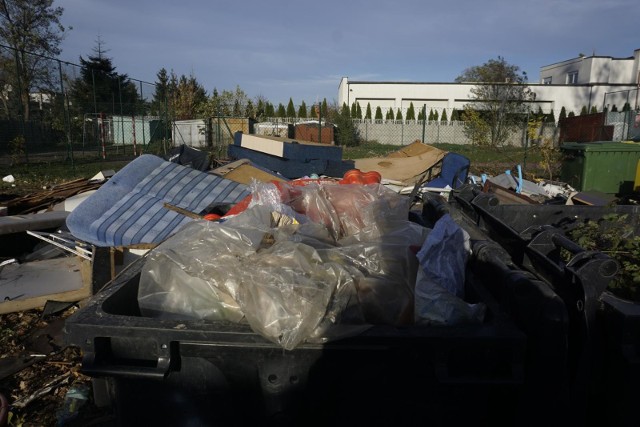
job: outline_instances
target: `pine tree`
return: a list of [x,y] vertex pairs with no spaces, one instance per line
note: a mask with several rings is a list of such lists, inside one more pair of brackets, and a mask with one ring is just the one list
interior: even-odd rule
[[390,107],[385,117],[386,120],[394,120],[395,114],[394,116],[393,107]]
[[457,109],[453,109],[451,117],[451,121],[460,121],[460,114],[458,110]]
[[255,119],[256,117],[256,109],[254,105],[252,100],[248,100],[247,103],[244,116],[248,118]]
[[583,106],[580,112],[580,116],[583,116],[588,114],[588,111],[586,106]]
[[303,101],[302,101],[299,107],[298,113],[298,117],[301,118],[305,119],[308,117],[307,114],[307,107],[305,102]]
[[611,112],[618,112],[617,106],[614,104],[611,109]]
[[410,102],[410,104],[407,110],[406,117],[407,120],[415,120],[415,111],[414,106],[412,102]]
[[424,108],[419,111],[417,119],[419,121],[424,121],[425,119],[425,108]]
[[377,106],[375,114],[375,120],[382,120],[383,118],[382,111],[380,106]]
[[325,97],[321,105],[321,115],[324,119],[325,118],[328,116],[328,107],[327,102]]
[[441,122],[446,123],[448,122],[447,114],[446,109],[444,109],[441,118]]
[[567,116],[568,117],[575,117],[575,113],[572,111],[570,111]]
[[290,98],[286,109],[286,117],[291,118],[295,118],[296,116],[295,108],[293,103],[292,98]]
[[436,109],[434,112],[433,119],[434,121],[438,121],[439,115],[438,111]]
[[626,112],[631,110],[631,106],[630,106],[629,102],[626,102],[623,107],[622,110],[622,112]]
[[283,104],[281,103],[279,103],[277,111],[277,117],[281,118],[285,118],[286,116],[286,110]]
[[356,102],[353,102],[351,106],[350,113],[350,117],[353,119],[357,118],[357,111]]
[[[94,51],[97,55],[90,56],[86,59],[80,57],[81,68],[79,77],[73,82],[70,92],[72,106],[83,112],[111,112],[115,114],[134,114],[140,100],[136,86],[127,75],[117,73],[111,59],[105,56],[99,45]],[[206,99],[206,93],[194,80],[193,91],[189,110],[187,114],[193,114],[197,103]],[[182,76],[180,83],[184,78],[184,83],[179,89],[185,89],[192,81]],[[118,103],[120,107],[113,111],[114,103]]]
[[556,123],[555,116],[555,114],[553,110],[552,109],[550,113],[547,117],[547,120],[551,123]]
[[400,108],[398,108],[397,113],[395,119],[399,121],[403,120],[403,117],[402,112]]
[[371,120],[372,118],[372,114],[371,107],[370,103],[367,103],[367,106],[365,115],[365,119]]
[[273,104],[267,101],[265,104],[265,116],[269,118],[273,118],[276,117],[275,110]]
[[359,103],[357,103],[356,110],[356,118],[358,119],[362,119],[362,113],[361,108]]
[[259,98],[257,101],[256,112],[256,118],[259,118],[265,115],[265,103],[263,99]]
[[359,143],[359,135],[358,130],[354,124],[350,114],[350,110],[346,103],[344,102],[339,114],[336,115],[335,120],[337,127],[336,144],[342,146],[357,146]]
[[567,116],[567,113],[565,108],[564,105],[561,109],[559,116],[559,122],[565,120]]
[[595,114],[599,111],[597,111],[597,107],[594,105],[591,107],[590,114]]
[[151,114],[161,116],[166,112],[166,108],[168,100],[168,90],[169,76],[165,68],[161,68],[157,74],[157,82],[155,86],[155,89],[152,102],[151,103]]

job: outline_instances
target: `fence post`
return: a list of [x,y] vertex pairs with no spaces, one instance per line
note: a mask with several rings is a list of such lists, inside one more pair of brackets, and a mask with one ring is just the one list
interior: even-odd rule
[[132,129],[133,147],[133,155],[136,156],[136,137],[135,118],[135,114],[133,114],[132,117]]
[[422,142],[425,143],[426,143],[425,139],[426,129],[426,104],[424,104],[423,109],[423,114],[422,133]]
[[122,132],[123,150],[123,155],[126,155],[126,150],[124,134],[124,126],[123,128],[124,122],[124,117],[122,99],[121,84],[122,76],[118,76],[118,87],[119,97],[120,111],[122,127],[121,128]]
[[63,77],[61,65],[61,61],[57,60],[58,64],[58,68],[60,81],[60,86],[62,99],[61,99],[63,114],[65,125],[68,148],[67,155],[67,160],[71,160],[72,170],[75,174],[75,169],[73,155],[73,151],[71,143],[70,130],[68,112],[65,107],[65,99]]
[[[14,49],[14,54],[16,70],[16,77],[18,89],[18,96],[20,112],[20,119],[22,135],[24,143],[24,150],[26,163],[29,163],[28,152],[28,144],[26,136],[25,111],[25,107],[23,103],[22,92],[21,71],[20,60],[17,49]],[[29,101],[28,94],[27,96],[27,104]]]
[[[524,139],[524,146],[523,165],[522,169],[526,171],[527,153],[528,149],[529,133],[528,129],[529,121],[529,112],[527,112],[527,116],[524,125],[525,138]],[[544,124],[544,120],[540,125],[540,129],[542,133]]]
[[[146,140],[145,121],[145,111],[141,111],[142,121],[142,128],[143,144],[143,148],[146,148]],[[140,99],[143,100],[142,81],[139,82],[140,92]]]

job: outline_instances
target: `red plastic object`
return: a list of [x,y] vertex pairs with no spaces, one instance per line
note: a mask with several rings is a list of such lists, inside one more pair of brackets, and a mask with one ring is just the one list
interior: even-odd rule
[[[302,178],[286,182],[278,181],[272,181],[278,189],[284,202],[295,199],[300,194],[291,186],[304,186],[311,183],[348,184],[361,184],[361,185],[381,183],[381,174],[376,171],[363,172],[358,169],[351,169],[346,172],[341,180],[337,181],[333,179],[321,178],[316,179],[310,178]],[[223,216],[209,219],[209,215],[205,216],[205,219],[212,220],[216,220],[224,217],[238,214],[246,210],[253,197],[249,195],[236,204]]]
[[338,182],[341,184],[372,184],[381,182],[381,175],[376,171],[363,172],[358,169],[351,169],[345,173],[343,179]]

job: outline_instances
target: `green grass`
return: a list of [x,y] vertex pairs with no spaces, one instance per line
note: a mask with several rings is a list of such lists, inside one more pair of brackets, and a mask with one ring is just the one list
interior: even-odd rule
[[6,168],[2,168],[4,176],[11,174],[15,179],[14,185],[0,181],[0,194],[9,194],[24,195],[44,190],[58,184],[81,178],[89,179],[101,171],[111,169],[116,171],[120,169],[130,161],[130,159],[104,160],[96,156],[77,159],[72,162],[63,156],[47,160],[37,159],[32,160],[28,163],[22,163]]
[[[126,146],[124,156],[122,148],[108,152],[106,161],[102,159],[95,150],[85,152],[75,151],[73,163],[65,152],[30,155],[28,164],[24,159],[20,164],[12,166],[2,166],[2,177],[12,173],[16,180],[14,185],[0,181],[0,194],[24,195],[39,191],[61,183],[81,178],[89,179],[102,170],[112,169],[118,171],[134,158],[132,147]],[[433,146],[445,151],[458,153],[467,156],[471,161],[471,173],[477,175],[484,173],[494,175],[502,173],[507,169],[513,169],[519,164],[523,166],[525,177],[530,180],[537,177],[548,178],[540,166],[541,158],[539,150],[531,148],[525,152],[524,148],[512,147],[493,149],[469,145],[433,144]],[[401,146],[375,143],[367,143],[356,147],[343,147],[343,159],[348,160],[373,157],[383,157],[402,148]],[[166,148],[159,144],[150,144],[143,148],[145,153],[163,155]]]

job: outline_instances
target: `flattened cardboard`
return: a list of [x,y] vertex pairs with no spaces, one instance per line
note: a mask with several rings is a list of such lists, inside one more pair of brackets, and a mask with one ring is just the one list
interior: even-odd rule
[[255,179],[260,182],[282,181],[286,181],[285,179],[276,175],[263,170],[252,165],[248,159],[241,159],[222,166],[211,171],[212,173],[236,182],[248,185]]
[[447,152],[419,142],[416,142],[406,147],[383,158],[364,158],[355,160],[355,167],[363,172],[376,171],[380,173],[384,179],[399,181],[406,185],[411,185],[416,183],[422,176],[427,171],[438,163],[444,156]]

